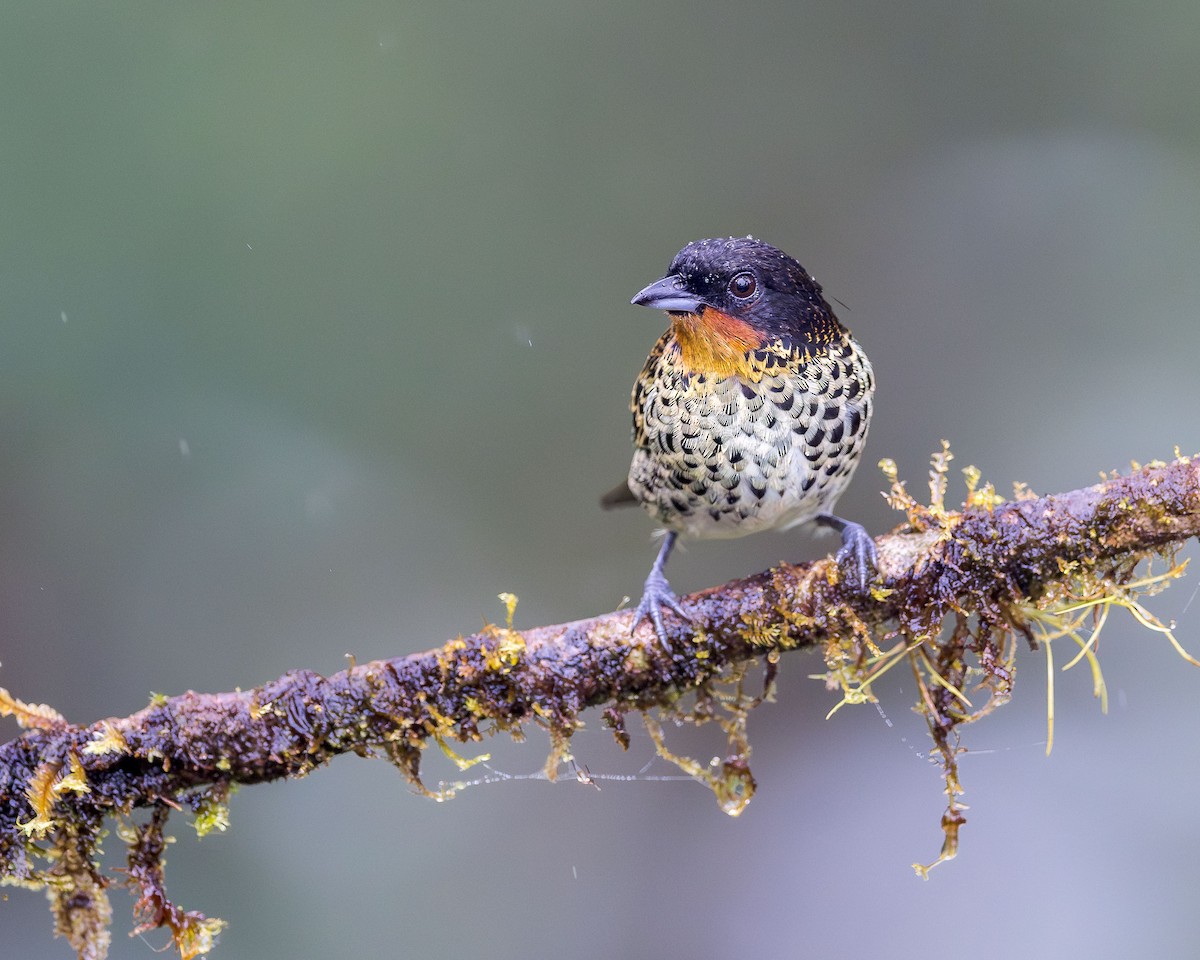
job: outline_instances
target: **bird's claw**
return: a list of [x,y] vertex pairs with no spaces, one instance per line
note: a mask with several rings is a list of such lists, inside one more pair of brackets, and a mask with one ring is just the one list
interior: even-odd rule
[[651,620],[658,638],[664,649],[669,651],[672,649],[666,633],[662,611],[664,607],[676,614],[683,622],[689,624],[693,622],[689,614],[685,611],[678,598],[671,589],[665,577],[653,571],[645,581],[643,593],[635,612],[631,630],[631,635],[647,616]]
[[841,532],[843,544],[835,556],[839,568],[850,583],[860,594],[865,594],[878,572],[878,552],[875,542],[862,525],[844,520]]

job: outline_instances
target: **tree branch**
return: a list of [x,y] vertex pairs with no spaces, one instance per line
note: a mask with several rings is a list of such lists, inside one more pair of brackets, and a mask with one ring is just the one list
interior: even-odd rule
[[1182,458],[1064,494],[1002,503],[969,472],[970,495],[964,512],[943,509],[947,450],[931,476],[932,506],[919,506],[894,479],[890,501],[908,514],[907,524],[879,540],[881,581],[870,598],[853,597],[829,560],[779,567],[691,595],[684,601],[699,628],[695,631],[668,616],[671,649],[662,649],[648,624],[631,633],[630,611],[522,631],[496,625],[423,653],[353,666],[329,677],[298,669],[252,690],[160,698],[133,716],[81,726],[68,724],[51,709],[24,704],[0,690],[0,712],[13,712],[28,730],[0,748],[0,867],[7,882],[50,887],[58,926],[84,956],[104,956],[107,902],[95,856],[95,840],[104,817],[147,806],[161,811],[131,845],[140,884],[146,922],[170,925],[182,954],[205,949],[203,917],[180,913],[184,936],[177,931],[154,864],[164,809],[190,805],[202,823],[219,823],[230,786],[304,775],[339,754],[385,755],[418,784],[419,759],[427,740],[469,742],[501,729],[516,734],[530,721],[549,730],[556,748],[547,767],[552,775],[583,710],[606,705],[605,719],[621,740],[626,712],[677,703],[681,692],[706,689],[738,666],[770,656],[772,667],[778,651],[822,646],[831,677],[847,694],[869,699],[870,671],[888,640],[904,640],[898,655],[919,656],[929,682],[920,684],[931,732],[944,758],[949,798],[946,856],[950,856],[959,822],[953,726],[967,718],[952,695],[976,678],[999,700],[1007,699],[1013,631],[1033,640],[1031,610],[1046,610],[1065,597],[1119,597],[1140,558],[1165,553],[1200,531],[1200,462]]

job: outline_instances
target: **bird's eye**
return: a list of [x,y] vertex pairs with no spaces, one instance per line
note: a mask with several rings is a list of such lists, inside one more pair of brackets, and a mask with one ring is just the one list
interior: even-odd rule
[[730,292],[735,298],[742,299],[747,299],[753,296],[757,289],[757,281],[753,274],[749,272],[743,272],[734,276],[729,283],[728,288]]

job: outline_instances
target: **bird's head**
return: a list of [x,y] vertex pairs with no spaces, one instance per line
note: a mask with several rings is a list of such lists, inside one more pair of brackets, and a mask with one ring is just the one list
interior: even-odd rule
[[641,290],[631,303],[667,311],[687,365],[700,371],[726,375],[740,372],[738,357],[779,339],[801,347],[817,351],[843,332],[815,279],[792,257],[767,243],[749,237],[699,240],[686,245],[674,258],[665,276]]

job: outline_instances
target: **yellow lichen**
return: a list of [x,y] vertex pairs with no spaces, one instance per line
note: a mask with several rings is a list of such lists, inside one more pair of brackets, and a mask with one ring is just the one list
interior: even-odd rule
[[513,630],[513,621],[514,615],[519,599],[516,595],[509,592],[502,592],[497,596],[506,607],[506,625],[509,630]]
[[643,721],[659,756],[711,789],[722,811],[731,816],[739,816],[753,797],[756,785],[748,764],[751,750],[746,727],[749,713],[771,693],[769,684],[759,697],[749,697],[744,690],[747,666],[741,665],[731,669],[727,676],[702,687],[692,708],[685,711],[659,708],[671,716],[698,724],[715,719],[726,735],[726,749],[724,758],[714,756],[707,765],[689,757],[676,754],[668,748],[661,723],[647,711],[642,712]]
[[968,492],[965,504],[967,509],[980,507],[991,513],[995,507],[1003,503],[1005,499],[997,494],[992,482],[985,483],[982,488],[977,489],[982,474],[975,466],[971,465],[963,469]]
[[517,596],[508,592],[497,595],[506,606],[506,627],[501,627],[485,622],[482,634],[493,640],[493,644],[481,643],[480,652],[486,669],[492,672],[506,674],[520,664],[521,657],[526,648],[526,642],[521,633],[513,628],[513,619],[518,600]]
[[53,785],[62,769],[62,763],[42,763],[31,777],[26,789],[26,798],[34,812],[34,817],[30,820],[18,824],[26,836],[36,838],[44,837],[55,824],[50,815],[54,800]]
[[[1059,576],[1035,583],[1028,599],[1015,603],[1000,597],[967,610],[956,607],[947,624],[930,623],[927,629],[908,628],[907,643],[894,646],[884,654],[862,655],[862,638],[832,636],[825,644],[827,672],[818,676],[843,695],[829,715],[846,705],[873,701],[872,685],[902,658],[910,661],[919,694],[916,708],[925,718],[942,766],[948,803],[942,822],[945,843],[934,864],[913,866],[920,875],[957,854],[959,829],[965,821],[957,765],[957,725],[976,721],[1011,699],[1018,636],[1022,633],[1045,648],[1048,683],[1047,706],[1047,753],[1052,746],[1054,729],[1052,641],[1067,636],[1077,648],[1063,671],[1086,659],[1092,674],[1093,692],[1105,708],[1107,694],[1096,650],[1098,638],[1113,607],[1125,607],[1141,625],[1164,635],[1183,659],[1200,666],[1179,644],[1170,627],[1157,620],[1137,598],[1160,590],[1183,571],[1180,564],[1163,573],[1130,580],[1130,573],[1143,554],[1131,554],[1106,562],[1059,561]],[[946,442],[931,461],[929,506],[918,503],[906,490],[893,460],[880,460],[880,468],[891,486],[886,498],[893,508],[906,514],[909,528],[917,533],[933,528],[937,538],[922,548],[927,558],[938,541],[948,541],[962,522],[963,514],[949,510],[945,502],[950,451]],[[982,483],[979,469],[972,466],[963,471],[967,492],[963,509],[992,511],[1004,502],[991,483]],[[1026,484],[1013,483],[1013,498],[1020,503],[1037,498]],[[977,705],[971,687],[987,692],[984,701]],[[1127,512],[1137,505],[1119,501],[1113,509]],[[1008,585],[1007,592],[1025,593],[1024,585]],[[1084,533],[1094,539],[1098,534],[1094,526]]]
[[487,753],[481,754],[473,758],[466,758],[459,754],[448,745],[441,735],[434,733],[432,737],[442,751],[456,766],[460,771],[464,771],[480,763],[485,762],[491,759],[491,755]]
[[66,793],[84,794],[90,792],[85,771],[77,754],[71,751],[67,763],[57,762],[47,762],[38,767],[31,777],[26,790],[26,798],[34,813],[34,818],[17,824],[28,837],[39,838],[46,836],[59,822],[51,816],[54,804],[59,796]]
[[68,770],[53,786],[53,793],[57,796],[69,792],[77,794],[85,794],[90,792],[86,774],[78,755],[73,751],[69,754]]
[[[1182,576],[1187,565],[1186,560],[1159,574],[1151,574],[1123,584],[1098,575],[1084,565],[1073,562],[1059,563],[1065,581],[1053,586],[1039,604],[1025,603],[1016,608],[1035,627],[1037,639],[1044,649],[1047,663],[1047,755],[1051,753],[1054,737],[1054,678],[1052,642],[1060,638],[1068,638],[1079,647],[1078,653],[1061,669],[1065,672],[1086,658],[1091,669],[1094,696],[1101,701],[1102,712],[1107,712],[1107,692],[1096,651],[1098,640],[1113,607],[1125,608],[1144,627],[1164,635],[1179,655],[1190,664],[1200,667],[1200,662],[1186,651],[1175,637],[1171,626],[1162,624],[1137,598],[1157,593],[1172,581]],[[1086,640],[1082,637],[1091,619],[1091,632]]]
[[172,933],[174,942],[182,960],[194,960],[211,952],[215,946],[217,938],[226,925],[225,921],[218,918],[195,917],[187,916]]
[[42,876],[55,924],[55,933],[66,938],[78,957],[97,960],[106,956],[111,943],[111,905],[105,889],[106,883],[93,862],[93,838],[80,830],[78,825],[67,821],[57,831],[46,853],[50,866]]
[[944,499],[947,488],[947,475],[950,461],[954,459],[948,440],[941,439],[942,450],[933,454],[931,461],[931,468],[929,476],[929,485],[930,495],[929,510],[935,517],[944,518],[946,514]]
[[825,674],[810,675],[811,679],[824,680],[828,689],[842,689],[842,699],[826,714],[826,719],[830,718],[844,706],[870,702],[875,703],[876,699],[871,689],[872,684],[903,659],[907,646],[902,641],[889,650],[870,657],[860,666],[847,658],[838,659]]
[[60,713],[48,705],[27,703],[13,696],[5,688],[0,688],[0,717],[11,715],[15,717],[20,727],[27,729],[34,728],[48,730],[60,729],[66,726],[67,721]]
[[742,634],[743,638],[753,646],[768,648],[777,647],[782,643],[786,626],[778,622],[771,622],[775,619],[763,611],[755,611],[743,615],[742,619],[746,626],[746,630]]
[[126,754],[130,751],[124,736],[110,721],[101,721],[98,729],[91,740],[84,745],[83,750],[84,755]]
[[556,781],[559,767],[563,763],[569,762],[573,759],[570,750],[570,743],[575,728],[556,725],[550,725],[548,729],[550,738],[551,747],[543,768],[543,772],[547,779],[552,782]]
[[198,837],[203,838],[214,830],[222,833],[228,828],[230,821],[228,802],[229,791],[215,790],[205,796],[195,814],[193,825]]

